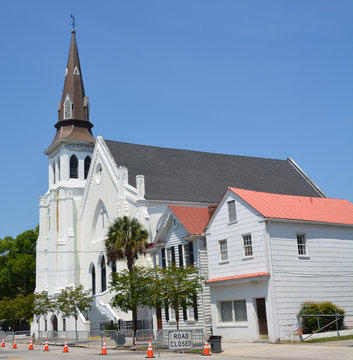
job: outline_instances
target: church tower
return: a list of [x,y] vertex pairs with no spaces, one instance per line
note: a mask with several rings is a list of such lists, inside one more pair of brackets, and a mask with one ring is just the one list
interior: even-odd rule
[[95,141],[91,130],[93,126],[89,120],[89,105],[88,98],[85,94],[82,75],[77,46],[75,30],[72,30],[70,47],[67,65],[65,71],[65,80],[61,99],[58,108],[58,120],[55,125],[56,133],[53,140],[45,153],[49,159],[49,184],[47,193],[40,198],[40,232],[37,244],[37,265],[36,292],[47,290],[51,296],[59,293],[61,289],[67,286],[77,286],[80,282],[79,263],[80,243],[80,226],[78,212],[80,208],[83,194],[88,174]]

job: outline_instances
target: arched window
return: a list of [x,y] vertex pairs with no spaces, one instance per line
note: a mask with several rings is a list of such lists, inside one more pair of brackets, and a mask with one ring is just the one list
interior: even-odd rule
[[68,94],[67,95],[64,102],[63,106],[64,114],[64,119],[68,119],[72,118],[72,102]]
[[72,155],[70,159],[70,178],[78,179],[78,160],[76,156],[74,155]]
[[91,273],[92,281],[92,295],[95,295],[96,293],[96,280],[95,271],[95,267],[96,266],[92,265]]
[[102,256],[101,261],[101,292],[104,292],[106,289],[106,264],[104,256]]
[[91,161],[91,157],[89,156],[87,156],[84,161],[84,179],[87,179],[88,174]]

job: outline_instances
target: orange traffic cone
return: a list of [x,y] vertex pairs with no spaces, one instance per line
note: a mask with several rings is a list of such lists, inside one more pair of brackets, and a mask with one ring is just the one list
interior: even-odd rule
[[17,349],[16,338],[14,338],[13,349]]
[[153,350],[151,340],[150,338],[149,342],[147,356],[144,358],[155,358],[153,355]]
[[28,350],[34,350],[32,338],[31,338]]
[[5,347],[5,338],[4,337],[2,338],[1,347]]
[[68,353],[69,352],[68,349],[68,345],[67,340],[66,338],[63,351],[64,353]]
[[209,356],[211,355],[209,349],[209,345],[207,341],[207,339],[205,339],[205,341],[203,353],[202,355],[205,356]]
[[44,345],[44,350],[42,351],[49,351],[48,342],[48,341],[46,338],[45,347]]
[[100,355],[107,355],[106,344],[106,340],[104,339],[103,345]]

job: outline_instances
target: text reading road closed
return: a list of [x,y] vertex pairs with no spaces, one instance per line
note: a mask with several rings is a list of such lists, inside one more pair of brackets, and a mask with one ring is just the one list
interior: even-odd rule
[[191,331],[173,331],[169,333],[169,349],[172,350],[179,350],[192,348],[192,335]]

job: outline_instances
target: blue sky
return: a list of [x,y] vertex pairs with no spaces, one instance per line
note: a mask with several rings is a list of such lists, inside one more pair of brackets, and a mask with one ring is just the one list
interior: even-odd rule
[[77,39],[85,88],[90,100],[94,136],[101,135],[108,139],[158,146],[281,159],[291,157],[329,197],[353,199],[353,2],[342,0],[283,0],[279,1],[235,0],[210,0],[54,1],[12,1],[0,3],[1,15],[0,99],[2,132],[1,147],[2,156],[0,236],[14,235],[38,225],[38,197],[46,193],[48,182],[47,157],[43,153],[54,137],[58,103],[61,97],[70,39],[70,13],[77,18]]

